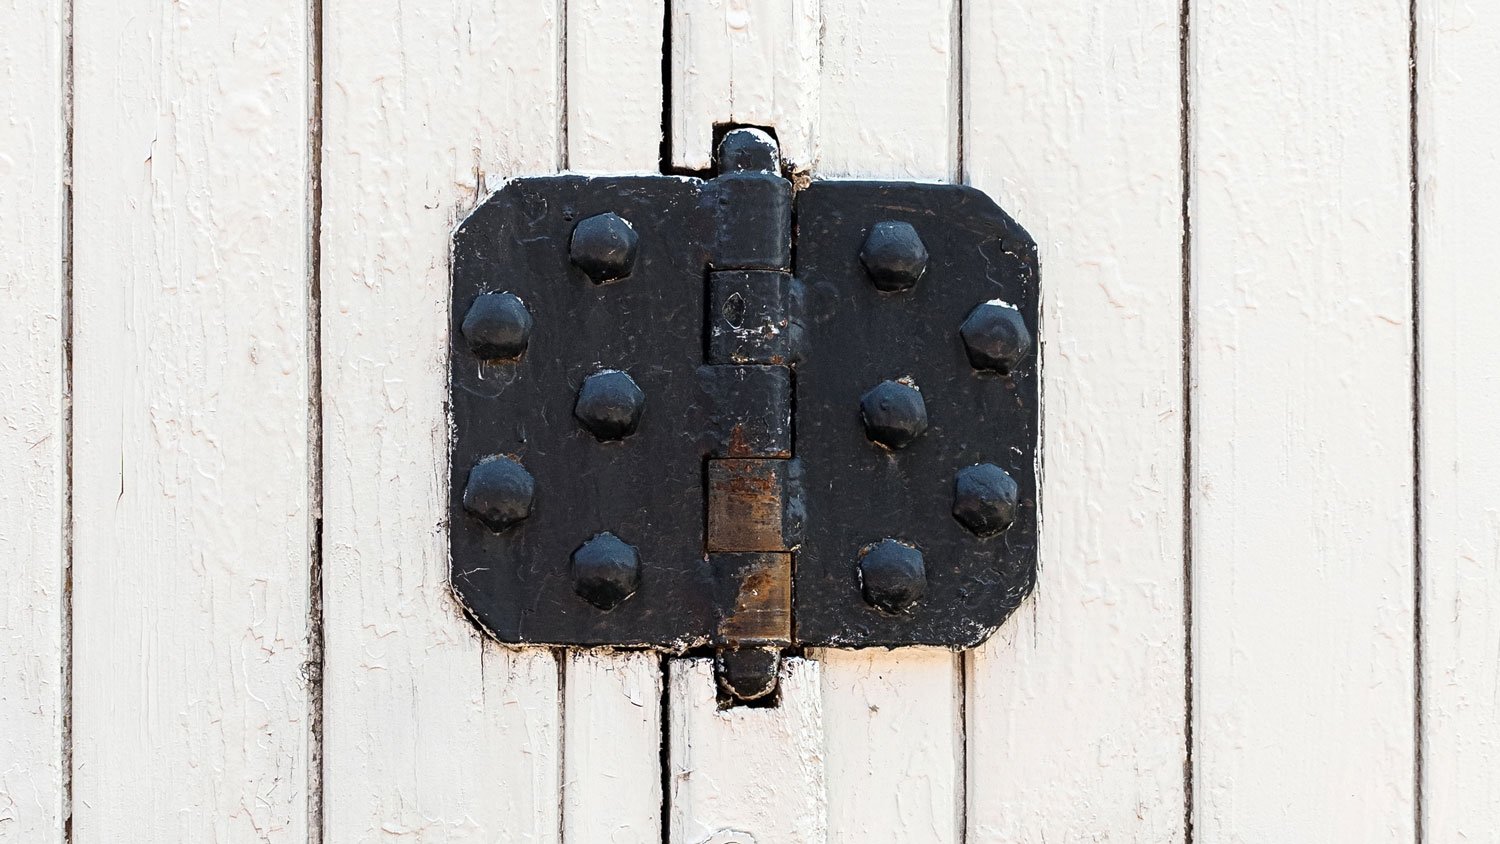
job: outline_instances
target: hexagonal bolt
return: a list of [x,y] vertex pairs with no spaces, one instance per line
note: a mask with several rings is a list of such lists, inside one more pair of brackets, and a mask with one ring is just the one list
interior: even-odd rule
[[640,574],[640,561],[637,549],[609,532],[602,532],[589,539],[573,552],[571,560],[576,593],[593,606],[606,611],[614,608],[634,593],[638,587]]
[[861,249],[860,258],[875,287],[886,292],[899,292],[911,289],[925,273],[929,258],[928,251],[915,230],[908,222],[885,221],[874,224]]
[[535,479],[519,462],[509,456],[493,455],[480,459],[470,470],[465,487],[462,501],[464,509],[495,532],[502,532],[529,517],[533,506],[535,491]]
[[920,392],[914,385],[901,381],[887,380],[868,391],[861,399],[861,416],[868,438],[872,441],[891,449],[903,449],[923,434],[928,429],[928,418],[924,400]]
[[573,264],[583,271],[597,284],[624,278],[631,273],[637,256],[639,237],[629,222],[612,211],[587,218],[576,224],[570,241],[570,257]]
[[645,397],[643,392],[627,373],[616,370],[604,370],[589,376],[580,388],[574,410],[575,416],[585,429],[602,441],[623,439],[636,431],[643,413]]
[[971,365],[977,370],[988,370],[1006,374],[1014,370],[1030,351],[1032,339],[1019,310],[997,300],[978,305],[969,315],[959,329]]
[[911,544],[894,539],[888,538],[864,547],[859,554],[858,568],[863,596],[867,603],[885,612],[896,614],[904,613],[919,601],[925,592],[927,584],[923,554]]
[[513,294],[507,293],[488,293],[478,296],[465,315],[461,328],[470,350],[477,357],[488,360],[503,360],[518,359],[527,348],[533,325],[533,317],[522,300]]
[[993,536],[1006,530],[1014,522],[1019,502],[1019,489],[1014,479],[1002,469],[992,464],[982,462],[960,470],[955,475],[952,513],[958,521],[979,537]]

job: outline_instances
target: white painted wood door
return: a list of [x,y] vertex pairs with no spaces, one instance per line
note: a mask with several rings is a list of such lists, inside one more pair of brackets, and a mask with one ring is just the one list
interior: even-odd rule
[[[1500,7],[1471,0],[1319,0],[1271,6],[1249,0],[459,0],[422,4],[392,0],[0,0],[0,428],[0,842],[507,841],[540,843],[1489,841],[1500,821],[1500,272],[1490,257],[1500,184]],[[811,178],[869,177],[968,182],[996,197],[1038,240],[1043,270],[1041,570],[1035,595],[979,650],[814,651],[785,663],[779,707],[718,710],[707,661],[621,652],[506,649],[478,637],[446,589],[448,242],[454,224],[507,177],[558,172],[644,172],[708,166],[715,124],[773,126],[789,163]]]

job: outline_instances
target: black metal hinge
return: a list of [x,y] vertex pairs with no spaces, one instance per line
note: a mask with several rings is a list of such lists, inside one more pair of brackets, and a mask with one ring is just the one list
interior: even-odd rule
[[745,702],[773,694],[779,657],[788,648],[980,644],[1030,591],[1035,578],[1037,260],[1031,237],[984,194],[958,185],[816,180],[793,196],[770,135],[743,128],[725,135],[715,178],[548,176],[511,181],[476,210],[454,233],[453,280],[451,543],[453,589],[476,622],[500,642],[656,648],[676,654],[712,646],[726,697]]

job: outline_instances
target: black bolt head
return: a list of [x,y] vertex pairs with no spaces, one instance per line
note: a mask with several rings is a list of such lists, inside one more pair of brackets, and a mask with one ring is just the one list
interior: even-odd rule
[[718,148],[718,169],[720,173],[737,172],[776,172],[779,168],[779,151],[775,139],[762,130],[751,128],[739,128],[726,133]]
[[635,592],[639,583],[640,569],[639,555],[636,548],[609,532],[602,532],[589,539],[573,552],[571,559],[576,593],[595,607],[607,611],[618,605]]
[[924,595],[926,587],[925,565],[922,554],[916,547],[898,540],[887,538],[863,548],[860,553],[859,569],[863,595],[867,603],[885,612],[896,614],[906,612]]
[[916,387],[901,381],[886,380],[866,393],[861,400],[861,417],[869,440],[892,449],[904,448],[923,434],[928,429],[928,419],[923,397]]
[[471,468],[464,490],[462,503],[465,510],[496,532],[501,532],[526,519],[531,513],[535,491],[535,479],[520,463],[510,457],[494,455],[483,458]]
[[602,441],[623,439],[637,430],[643,411],[645,399],[644,393],[627,373],[615,370],[605,370],[589,376],[580,388],[574,411],[575,416],[583,426],[598,439]]
[[773,647],[724,648],[716,654],[716,675],[719,686],[735,700],[746,702],[762,699],[776,690],[780,661],[780,650]]
[[626,277],[632,272],[638,249],[638,235],[627,221],[612,211],[587,218],[576,224],[571,238],[570,255],[573,264],[582,270],[597,284]]
[[955,476],[953,514],[958,521],[979,537],[987,537],[1003,532],[1014,522],[1019,500],[1019,491],[1015,480],[1004,470],[992,464],[982,463],[961,469]]
[[929,255],[917,232],[908,222],[885,221],[874,224],[860,251],[860,258],[876,288],[886,292],[898,292],[908,290],[916,284],[926,271]]
[[1008,375],[1025,357],[1031,349],[1031,336],[1020,313],[1016,308],[997,302],[989,302],[976,306],[959,329],[971,365],[977,370],[989,370]]
[[489,360],[518,359],[527,347],[533,324],[532,315],[519,297],[508,293],[488,293],[478,296],[465,315],[461,329],[470,349],[476,357]]

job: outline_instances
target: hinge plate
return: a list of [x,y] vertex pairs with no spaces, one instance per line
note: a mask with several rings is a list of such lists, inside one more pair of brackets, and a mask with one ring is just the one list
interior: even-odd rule
[[962,186],[884,182],[814,181],[793,199],[766,135],[741,129],[727,136],[716,179],[663,176],[525,178],[508,182],[461,224],[454,235],[451,368],[451,548],[453,589],[479,625],[503,643],[645,647],[680,653],[701,646],[744,648],[741,665],[756,651],[797,646],[978,645],[1028,594],[1036,574],[1037,258],[1031,238],[984,194]]

